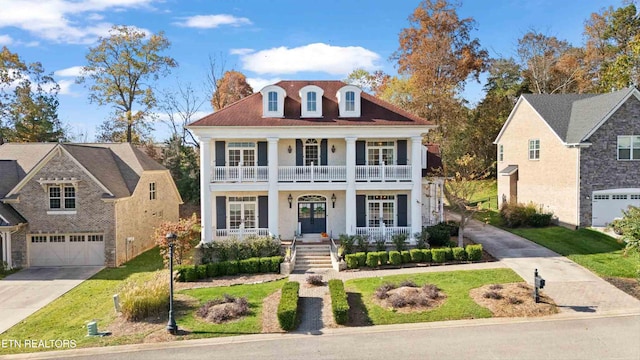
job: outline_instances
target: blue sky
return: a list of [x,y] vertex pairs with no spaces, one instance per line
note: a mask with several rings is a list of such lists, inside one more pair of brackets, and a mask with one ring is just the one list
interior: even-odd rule
[[[355,66],[396,74],[394,63],[388,59],[398,47],[398,33],[409,24],[407,19],[420,1],[358,0],[326,0],[321,2],[244,0],[0,0],[0,42],[29,62],[41,61],[47,71],[53,72],[61,87],[59,116],[76,135],[83,134],[88,141],[93,141],[96,128],[110,113],[110,109],[89,103],[86,88],[73,82],[79,67],[85,64],[85,54],[99,36],[105,36],[112,24],[130,25],[152,32],[164,31],[173,46],[166,53],[176,59],[179,65],[171,75],[157,84],[160,89],[170,88],[178,82],[191,83],[205,98],[205,80],[210,56],[225,60],[227,69],[233,68],[244,73],[255,90],[282,79],[343,79]],[[620,0],[532,0],[526,1],[504,0],[465,0],[458,11],[459,17],[474,17],[477,27],[473,34],[493,56],[515,57],[516,40],[531,28],[567,40],[576,45],[582,45],[583,24],[590,14],[610,5],[620,7]],[[464,95],[472,104],[482,98],[482,84],[469,83]],[[158,142],[167,137],[166,125],[157,122],[154,137]],[[204,114],[212,111],[207,100],[201,109]]]

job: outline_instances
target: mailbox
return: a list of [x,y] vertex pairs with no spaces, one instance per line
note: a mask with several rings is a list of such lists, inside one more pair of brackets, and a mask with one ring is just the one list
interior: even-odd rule
[[541,289],[543,289],[545,285],[545,279],[542,278],[538,276],[535,279],[535,286]]
[[543,278],[539,276],[538,271],[539,270],[535,269],[534,276],[534,286],[535,286],[533,294],[535,302],[538,303],[540,302],[539,290],[543,288],[544,288],[546,282]]

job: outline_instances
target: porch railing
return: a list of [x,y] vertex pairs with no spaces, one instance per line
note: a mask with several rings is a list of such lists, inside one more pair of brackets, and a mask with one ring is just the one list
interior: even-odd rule
[[364,235],[368,236],[369,242],[374,242],[377,240],[383,240],[387,243],[391,243],[393,235],[403,234],[407,234],[407,241],[411,236],[411,227],[394,227],[380,226],[378,227],[356,227],[356,235]]
[[356,165],[356,181],[407,181],[411,180],[411,174],[412,172],[411,165],[385,165],[384,163],[380,165]]
[[269,180],[269,170],[268,166],[213,166],[211,180],[213,182],[265,182]]
[[326,182],[339,181],[343,182],[346,181],[346,166],[325,166],[323,165],[319,166],[313,165],[307,166],[280,166],[278,169],[278,181],[287,182]]
[[247,237],[252,236],[269,236],[269,228],[240,228],[238,229],[215,229],[215,237],[219,239],[233,237],[237,238],[241,240]]

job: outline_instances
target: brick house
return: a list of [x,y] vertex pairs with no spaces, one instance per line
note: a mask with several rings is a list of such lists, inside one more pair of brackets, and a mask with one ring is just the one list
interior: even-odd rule
[[536,203],[545,209],[553,212],[560,224],[570,227],[604,226],[621,215],[629,205],[640,206],[640,92],[634,87],[606,94],[526,94],[521,96],[496,139],[498,158],[498,195],[500,204],[504,202]]
[[153,246],[153,230],[162,221],[178,221],[178,208],[182,200],[168,170],[130,144],[66,144],[44,143],[9,143],[0,146],[0,254],[9,267],[102,265],[117,266]]
[[360,234],[369,236],[370,241],[381,239],[389,241],[394,234],[405,234],[411,239],[424,225],[436,223],[443,220],[443,180],[431,171],[442,167],[437,145],[423,146],[423,136],[436,126],[429,121],[413,115],[364,92],[357,87],[338,81],[281,81],[187,126],[200,140],[201,162],[201,200],[202,242],[210,242],[220,239],[256,234],[278,236],[284,240],[315,241],[323,232],[336,237],[341,234]]

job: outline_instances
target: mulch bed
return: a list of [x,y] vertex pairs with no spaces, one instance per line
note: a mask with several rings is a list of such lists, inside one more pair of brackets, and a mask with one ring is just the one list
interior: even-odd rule
[[[495,317],[535,317],[551,315],[557,313],[558,309],[553,300],[542,293],[540,295],[540,302],[536,304],[532,295],[533,289],[531,286],[525,283],[512,283],[508,284],[500,284],[501,289],[491,289],[492,285],[487,285],[470,290],[470,296],[475,302],[491,311]],[[484,296],[489,292],[494,292],[499,294],[502,298],[500,299],[488,298]]]
[[639,300],[640,300],[640,282],[636,279],[616,277],[605,277],[604,279],[619,289],[632,296]]

